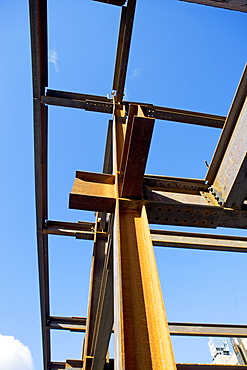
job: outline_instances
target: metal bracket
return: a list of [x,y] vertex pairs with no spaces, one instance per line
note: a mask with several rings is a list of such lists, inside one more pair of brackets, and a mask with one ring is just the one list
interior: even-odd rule
[[85,103],[85,110],[101,112],[108,113],[112,113],[113,111],[113,105],[109,103],[100,102],[96,101],[86,100]]
[[211,185],[208,189],[208,190],[212,195],[217,202],[219,206],[223,206],[224,204],[224,200],[216,189],[212,186]]

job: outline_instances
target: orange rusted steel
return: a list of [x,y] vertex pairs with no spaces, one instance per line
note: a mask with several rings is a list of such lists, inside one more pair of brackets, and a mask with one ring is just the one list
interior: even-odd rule
[[[165,311],[154,254],[145,207],[139,202],[129,200],[129,205],[124,201],[117,198],[114,219],[113,251],[114,261],[114,323],[115,355],[115,365],[118,370],[127,369],[131,370],[141,369],[145,370],[156,369],[176,369]],[[125,145],[124,138],[131,142],[131,135],[126,135],[121,121],[121,113],[118,109],[115,113],[113,149],[114,171],[116,175],[120,167]],[[116,194],[119,194],[118,183],[116,181]],[[139,177],[143,179],[143,173],[139,172]],[[128,170],[126,165],[124,173]]]
[[114,327],[116,348],[117,352],[116,355],[117,369],[144,369],[148,370],[153,369],[176,369],[172,349],[170,338],[156,264],[146,213],[144,205],[141,212],[122,209],[120,201],[119,207],[115,215],[114,253],[115,257],[114,265],[116,270],[115,275],[116,277],[114,294],[115,298],[115,322]]
[[76,176],[72,190],[70,194],[69,207],[75,209],[81,209],[94,211],[109,212],[114,212],[115,200],[116,196],[114,182],[115,184],[115,176],[106,174],[94,173],[87,172],[77,171]]

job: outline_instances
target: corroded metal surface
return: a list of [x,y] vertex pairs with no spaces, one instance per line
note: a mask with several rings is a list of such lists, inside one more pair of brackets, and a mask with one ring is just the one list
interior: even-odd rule
[[[46,1],[29,0],[30,12],[33,73],[34,119],[36,198],[40,292],[42,325],[44,369],[79,368],[100,370],[106,367],[113,369],[113,361],[106,361],[106,354],[112,327],[113,293],[114,289],[115,369],[120,370],[126,369],[145,370],[176,369],[169,335],[213,335],[246,336],[246,327],[240,326],[175,323],[167,323],[152,244],[172,247],[246,252],[246,239],[242,239],[206,236],[201,234],[193,235],[186,233],[159,232],[149,231],[148,223],[209,228],[223,227],[247,228],[246,194],[247,140],[246,112],[247,72],[245,71],[227,118],[208,114],[155,106],[151,104],[122,101],[124,92],[136,1],[130,0],[122,10],[114,75],[112,99],[100,96],[52,90],[47,89],[47,18]],[[70,198],[70,208],[97,211],[95,223],[76,223],[48,221],[47,190],[47,151],[48,105],[65,106],[94,112],[113,113],[113,120],[109,121],[103,173],[99,174],[78,171]],[[213,160],[205,180],[172,178],[144,175],[155,119],[179,122],[223,129]],[[95,241],[89,298],[88,321],[84,318],[51,317],[49,299],[48,250],[48,234],[71,236]],[[65,363],[51,362],[50,353],[50,333],[51,329],[57,329],[86,332],[83,360],[69,360]],[[209,365],[187,364],[177,364],[177,370],[201,369],[208,370]],[[102,0],[102,2],[122,6],[125,0]],[[232,7],[238,1],[230,0],[216,5]],[[222,370],[221,366],[212,366],[209,368]]]

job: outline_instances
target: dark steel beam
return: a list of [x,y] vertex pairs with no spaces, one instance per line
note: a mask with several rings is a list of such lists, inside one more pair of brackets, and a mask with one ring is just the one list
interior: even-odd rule
[[66,365],[66,363],[64,362],[50,362],[49,366],[49,370],[61,370],[65,369]]
[[113,249],[111,240],[108,244],[108,249],[102,276],[97,311],[95,318],[94,332],[92,338],[91,355],[93,359],[91,369],[94,370],[103,370],[105,365],[109,344],[113,326],[114,317],[113,300]]
[[30,25],[31,33],[32,74],[33,85],[34,137],[35,167],[36,214],[38,254],[40,294],[41,316],[42,332],[43,354],[43,361],[44,369],[47,370],[50,362],[51,353],[50,352],[50,333],[46,325],[47,319],[50,313],[49,308],[49,290],[48,267],[48,236],[42,234],[43,224],[47,216],[47,108],[41,102],[41,95],[45,95],[45,89],[48,83],[47,32],[47,4],[46,0],[29,0]]
[[121,6],[125,4],[126,0],[94,0],[92,1],[96,1],[109,4],[114,5]]
[[[52,221],[49,220],[45,222],[43,230],[43,234],[58,235],[71,236],[75,237],[79,239],[93,240],[94,238],[95,223],[89,222],[82,222],[74,223],[70,222]],[[103,239],[107,239],[107,234],[103,232],[100,232],[99,238]]]
[[[83,349],[84,369],[88,367],[91,369],[96,368],[97,370],[104,369],[113,323],[113,282],[112,251],[112,242],[110,239],[107,244],[100,239],[101,232],[98,230],[106,230],[107,213],[101,212],[96,215],[96,223],[95,230],[97,230],[95,235],[94,252],[92,263],[91,272],[89,297],[88,306],[88,317],[89,317]],[[103,173],[113,173],[112,143],[112,131],[113,121],[109,119],[103,167]],[[93,357],[93,361],[89,362]]]
[[119,30],[118,48],[116,57],[114,77],[113,86],[113,90],[116,90],[116,102],[122,102],[123,98],[128,63],[130,48],[132,33],[134,18],[136,4],[136,0],[128,0],[127,8],[123,7],[122,12]]
[[151,117],[162,120],[169,121],[179,122],[204,126],[218,128],[222,128],[225,122],[226,117],[222,116],[214,115],[210,115],[205,113],[193,112],[178,109],[155,106],[143,106],[143,110],[146,117]]
[[33,87],[33,98],[40,100],[41,95],[44,95],[45,91],[45,88],[48,84],[48,60],[47,37],[47,0],[29,0],[30,29],[31,33],[31,43],[32,65]]
[[[205,250],[236,252],[240,252],[247,253],[247,238],[238,236],[202,234],[175,231],[154,230],[150,229],[153,245],[159,247],[183,248]],[[81,239],[94,240],[94,233],[95,223],[87,222],[81,222],[77,223],[54,221],[47,221],[45,224],[44,234],[71,236]],[[107,240],[108,236],[106,232],[97,231],[97,238]]]
[[242,237],[219,235],[201,234],[173,231],[154,230],[150,230],[153,244],[155,246],[161,247],[182,248],[192,249],[207,250],[216,251],[239,252],[247,253],[247,237]]
[[[153,118],[168,121],[199,125],[208,127],[221,128],[223,127],[226,119],[226,117],[197,112],[187,111],[179,109],[170,108],[157,106],[153,106],[152,104],[136,102],[122,101],[128,113],[130,105],[139,105],[141,106],[145,117]],[[113,100],[103,96],[83,94],[62,91],[52,90],[47,90],[46,95],[41,97],[41,102],[50,105],[60,106],[83,109],[105,113],[113,113]]]
[[85,332],[86,330],[86,318],[84,317],[60,317],[50,316],[47,320],[47,329],[51,329],[66,330],[78,332]]

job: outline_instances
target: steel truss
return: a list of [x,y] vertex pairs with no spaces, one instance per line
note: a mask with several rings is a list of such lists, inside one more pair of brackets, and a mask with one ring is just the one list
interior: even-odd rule
[[[149,230],[149,224],[193,226],[208,228],[227,227],[247,229],[247,180],[247,126],[246,119],[247,69],[244,72],[228,116],[226,117],[155,106],[143,103],[123,101],[123,97],[136,2],[131,0],[124,6],[125,0],[104,1],[119,6],[122,10],[113,85],[116,92],[112,99],[99,96],[51,90],[45,90],[48,86],[47,47],[47,0],[29,0],[32,50],[36,195],[37,232],[44,370],[72,368],[77,369],[136,369],[221,370],[229,367],[217,365],[175,364],[170,338],[170,335],[222,336],[231,337],[247,337],[247,325],[221,325],[190,323],[167,323],[154,254],[153,246],[200,249],[235,252],[247,252],[247,238],[241,237]],[[70,208],[96,211],[96,223],[84,222],[73,223],[48,220],[47,203],[47,117],[48,105],[63,106],[105,113],[112,113],[113,117],[109,122],[103,171],[99,173],[77,172],[70,198]],[[201,180],[144,175],[155,119],[159,119],[220,128],[222,133],[206,177]],[[48,262],[48,234],[73,236],[79,239],[92,240],[94,244],[87,318],[50,317]],[[65,363],[51,362],[50,333],[54,329],[86,332],[82,360],[69,360]],[[107,360],[108,346],[114,322],[115,360]],[[231,369],[245,370],[246,366],[230,366]],[[227,187],[223,186],[227,177]]]

